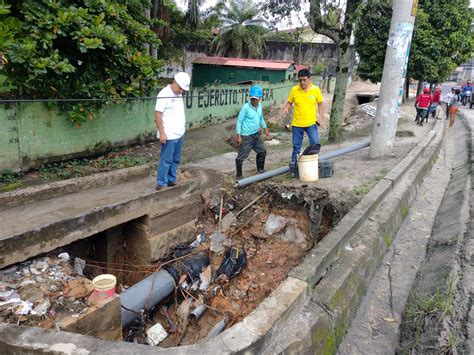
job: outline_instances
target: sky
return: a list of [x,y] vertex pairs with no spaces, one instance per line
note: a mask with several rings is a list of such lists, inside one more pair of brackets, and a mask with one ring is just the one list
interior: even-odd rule
[[[292,17],[292,23],[280,23],[277,28],[281,30],[292,28],[304,26],[308,24],[306,20],[304,14],[304,10],[299,14]],[[216,4],[219,0],[204,0],[201,9],[203,10],[212,6]],[[177,4],[182,10],[186,10],[187,6],[187,0],[175,0]],[[305,1],[305,6],[307,7],[306,11],[310,10],[309,9],[309,2]],[[265,0],[254,0],[255,3],[265,2]],[[474,0],[470,0],[473,1],[474,3]]]

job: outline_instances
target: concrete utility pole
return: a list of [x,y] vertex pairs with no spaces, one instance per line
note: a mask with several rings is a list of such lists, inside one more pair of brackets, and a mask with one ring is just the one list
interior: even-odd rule
[[378,102],[376,116],[372,131],[371,142],[369,153],[369,158],[379,158],[391,154],[396,133],[398,119],[402,100],[404,81],[406,74],[409,54],[418,0],[393,0],[393,12],[387,49],[385,59],[380,93],[380,97]]

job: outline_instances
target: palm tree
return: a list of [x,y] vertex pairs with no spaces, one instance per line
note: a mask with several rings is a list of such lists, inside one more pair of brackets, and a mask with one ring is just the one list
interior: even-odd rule
[[263,35],[268,32],[267,21],[259,17],[261,11],[259,7],[249,0],[230,0],[229,5],[226,4],[220,19],[223,25],[218,36],[213,40],[211,48],[219,56],[231,56],[243,58],[260,58],[265,47],[265,41]]
[[187,0],[187,9],[186,16],[188,17],[191,27],[194,29],[198,28],[201,23],[201,15],[200,11],[199,6],[201,6],[203,2],[203,0]]

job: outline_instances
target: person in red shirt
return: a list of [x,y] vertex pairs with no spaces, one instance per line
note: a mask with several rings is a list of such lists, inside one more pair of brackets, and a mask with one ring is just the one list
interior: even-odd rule
[[432,99],[433,101],[429,109],[429,112],[426,118],[426,122],[430,113],[431,114],[433,118],[437,117],[437,109],[440,104],[441,96],[441,90],[439,86],[436,86],[435,90],[432,96]]
[[423,94],[420,94],[416,99],[415,106],[417,110],[417,115],[415,119],[415,121],[418,125],[423,126],[423,122],[426,118],[427,121],[428,112],[429,108],[431,105],[433,101],[432,95],[430,93],[430,89],[426,87],[423,91]]

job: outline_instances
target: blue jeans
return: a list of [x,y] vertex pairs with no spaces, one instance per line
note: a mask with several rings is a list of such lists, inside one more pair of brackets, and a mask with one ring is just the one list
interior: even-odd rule
[[292,126],[292,134],[293,148],[291,160],[292,162],[296,161],[297,155],[300,153],[302,145],[304,134],[306,132],[308,136],[310,144],[315,144],[319,143],[318,132],[318,127],[315,123],[314,125],[306,127],[298,127]]
[[157,172],[157,185],[166,186],[170,183],[176,182],[177,176],[177,171],[180,161],[183,143],[184,141],[184,136],[180,137],[182,138],[171,140],[167,140],[166,144],[161,144],[160,160],[158,165]]

